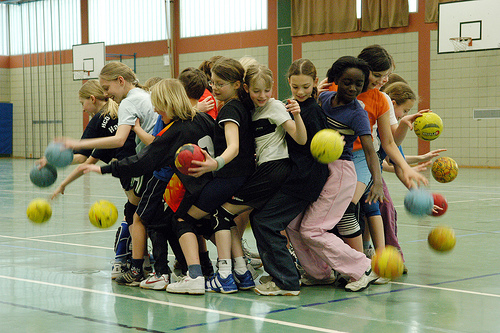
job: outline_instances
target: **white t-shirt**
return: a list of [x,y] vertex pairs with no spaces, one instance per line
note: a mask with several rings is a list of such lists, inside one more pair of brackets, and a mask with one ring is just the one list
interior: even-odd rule
[[[140,118],[140,124],[143,130],[151,134],[155,125],[157,119],[157,115],[154,111],[151,101],[151,97],[149,93],[140,88],[134,88],[129,91],[126,97],[120,102],[118,110],[118,126],[123,125],[127,125],[134,126],[137,118]],[[136,137],[136,153],[146,146],[141,141],[137,135]]]
[[[397,124],[398,124],[397,117],[396,119],[395,113],[394,106],[390,97],[386,93],[382,92],[383,95],[385,96],[389,103],[390,109],[389,108],[390,124],[391,126]],[[377,122],[373,127],[372,134],[375,151],[379,150],[381,146],[381,142],[379,137],[377,134]]]
[[289,157],[288,150],[285,138],[286,132],[281,125],[291,118],[283,103],[271,97],[264,107],[257,107],[252,113],[252,123],[255,135],[256,153],[257,166],[265,162],[287,158]]

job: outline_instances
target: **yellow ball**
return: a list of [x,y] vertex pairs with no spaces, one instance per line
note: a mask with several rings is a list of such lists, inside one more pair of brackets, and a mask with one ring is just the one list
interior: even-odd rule
[[27,216],[32,222],[39,223],[43,223],[49,220],[52,215],[52,211],[50,203],[46,199],[37,198],[30,202],[27,208]]
[[372,258],[372,263],[371,261],[373,271],[379,276],[384,278],[393,279],[399,277],[403,274],[404,265],[402,257],[399,251],[395,247],[391,246],[387,246],[383,249],[377,250],[375,254]]
[[108,228],[112,226],[116,222],[118,215],[117,209],[114,204],[106,200],[101,200],[94,203],[91,207],[89,211],[89,219],[92,224],[97,227],[102,228]]
[[311,153],[315,159],[321,163],[326,164],[330,163],[338,159],[341,155],[345,144],[340,134],[336,131],[332,129],[324,129],[317,132],[312,139],[310,147]]
[[430,231],[428,238],[428,243],[431,248],[439,252],[446,252],[451,250],[455,247],[456,243],[456,239],[454,231],[452,228],[444,226],[439,226]]
[[435,180],[441,183],[447,183],[453,181],[457,177],[458,173],[458,165],[456,161],[449,157],[440,157],[434,161],[433,166],[432,164],[431,172]]
[[443,123],[441,118],[436,114],[432,112],[426,112],[420,117],[416,118],[413,124],[413,129],[416,135],[421,139],[426,141],[430,141],[434,140],[439,137],[443,130]]

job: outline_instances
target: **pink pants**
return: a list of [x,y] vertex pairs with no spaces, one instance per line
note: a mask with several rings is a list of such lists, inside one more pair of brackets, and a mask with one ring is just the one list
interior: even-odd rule
[[380,203],[379,207],[381,215],[383,221],[385,242],[386,246],[389,245],[396,247],[400,252],[403,257],[403,253],[398,241],[397,232],[397,212],[393,204],[392,198],[391,198],[386,184],[383,179],[383,185],[384,195],[386,199],[383,203]]
[[354,164],[352,161],[336,160],[328,165],[330,175],[318,199],[308,207],[303,215],[296,218],[287,226],[286,231],[301,265],[309,275],[317,279],[324,279],[330,276],[332,267],[337,272],[348,275],[357,281],[372,263],[364,254],[353,249],[341,239],[328,231],[334,228],[345,212],[354,194],[357,180]]

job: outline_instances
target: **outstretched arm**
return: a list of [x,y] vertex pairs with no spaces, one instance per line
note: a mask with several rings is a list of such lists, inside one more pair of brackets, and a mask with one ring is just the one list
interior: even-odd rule
[[[83,175],[82,169],[79,166],[72,171],[61,183],[54,191],[51,196],[52,200],[56,198],[59,194],[64,194],[65,188],[68,185]],[[83,165],[93,165],[99,161],[100,160],[95,158],[91,156],[87,158],[88,159],[81,164]]]

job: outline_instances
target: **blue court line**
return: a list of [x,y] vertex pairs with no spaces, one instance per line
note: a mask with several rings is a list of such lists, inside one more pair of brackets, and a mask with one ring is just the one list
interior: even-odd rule
[[19,246],[10,245],[0,244],[0,246],[7,247],[32,250],[39,252],[47,252],[63,254],[67,254],[81,256],[96,258],[109,259],[111,258],[109,257],[97,256],[93,255],[89,255],[85,254],[68,252],[62,251],[51,250],[35,248]]
[[[292,310],[296,310],[301,308],[305,308],[324,305],[346,301],[352,300],[363,297],[367,297],[378,296],[392,293],[405,291],[409,290],[420,289],[420,287],[416,286],[406,287],[399,289],[381,292],[377,293],[363,294],[359,294],[359,296],[341,298],[324,302],[311,303],[293,307],[278,309],[264,313],[256,314],[256,316],[265,316],[270,314],[283,312]],[[459,279],[440,282],[429,284],[426,286],[434,286],[443,284],[452,283],[483,278],[487,277],[496,276],[500,275],[500,273],[494,273],[478,276]],[[198,323],[200,324],[179,327],[172,330],[181,330],[186,328],[197,327],[208,325],[208,323]],[[215,322],[224,322],[229,320],[242,319],[240,318],[234,318],[236,317],[222,320]]]
[[84,320],[90,322],[112,326],[130,329],[134,329],[138,331],[144,332],[159,333],[166,333],[163,331],[161,331],[144,328],[143,327],[131,326],[114,322],[103,320],[95,319],[87,317],[75,315],[59,311],[45,309],[38,307],[23,305],[10,302],[0,301],[0,304],[4,304],[7,305],[26,309],[31,310],[39,311],[47,313],[52,314],[69,317],[76,319]]

